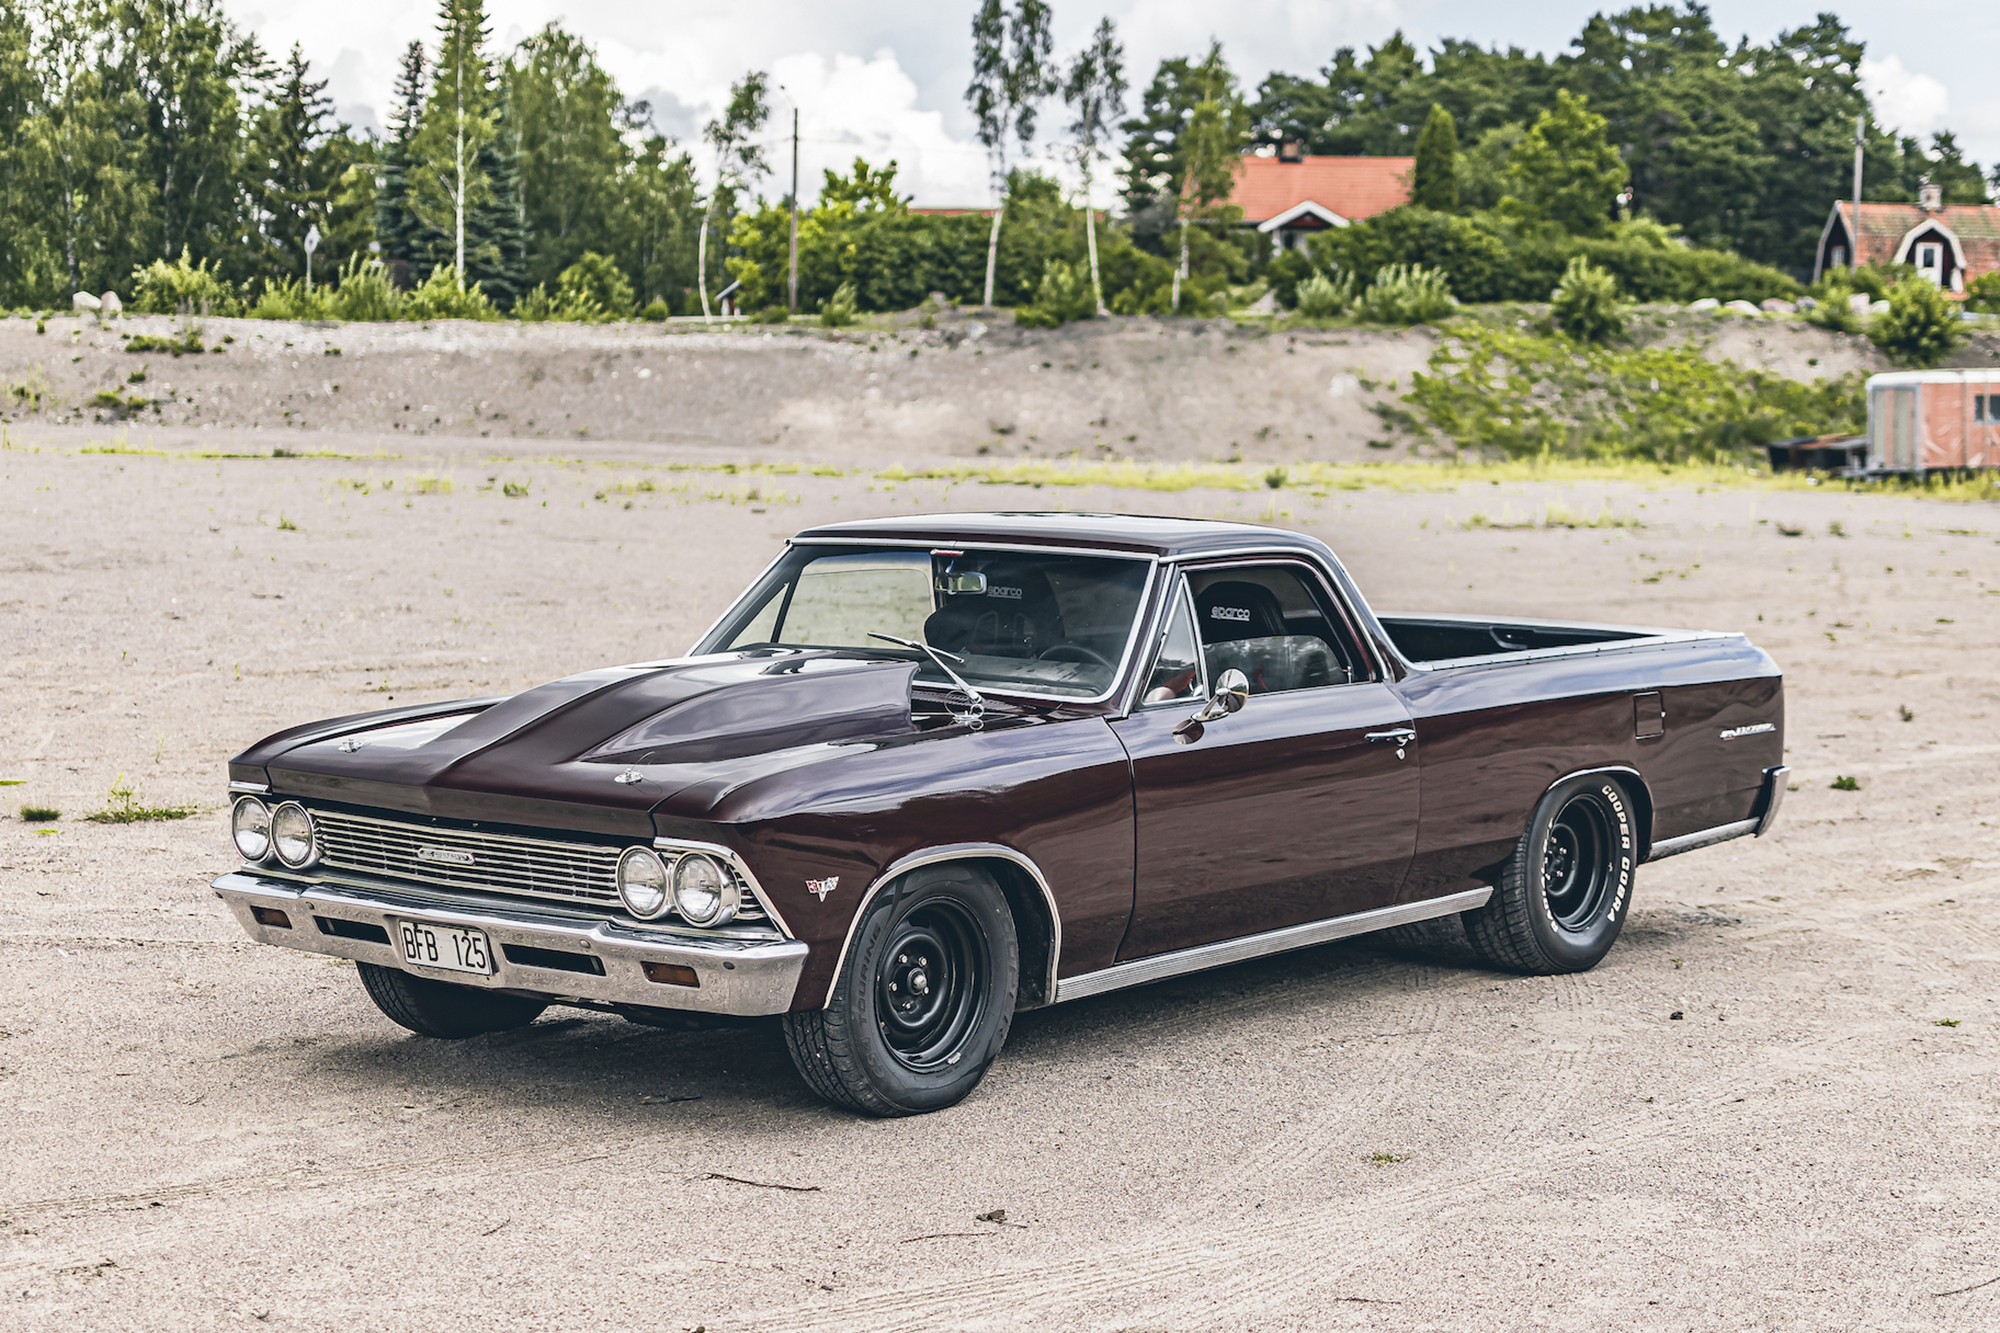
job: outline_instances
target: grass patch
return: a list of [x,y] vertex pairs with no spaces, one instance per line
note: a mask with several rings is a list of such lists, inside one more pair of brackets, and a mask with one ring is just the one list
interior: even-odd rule
[[503,484],[502,490],[505,496],[511,498],[526,498],[529,494],[529,484],[520,482],[508,481]]
[[124,351],[136,353],[166,353],[176,357],[188,354],[202,354],[205,350],[200,330],[186,330],[179,337],[140,334],[133,337],[125,344]]
[[299,531],[298,525],[281,513],[277,526],[277,529],[281,531],[290,531],[294,532]]
[[1851,792],[1860,791],[1860,783],[1856,777],[1848,775],[1837,775],[1830,784],[1830,788],[1838,791]]
[[19,816],[22,821],[28,823],[46,823],[58,821],[61,817],[61,813],[57,808],[32,805],[22,805],[19,810]]
[[1961,1020],[1953,1018],[1944,1018],[1946,1019],[1933,1020],[1933,1025],[1948,1028],[1955,1028],[1961,1025]]
[[1413,1154],[1397,1154],[1386,1152],[1378,1151],[1366,1155],[1362,1160],[1374,1165],[1385,1165],[1394,1164],[1410,1160]]
[[153,806],[143,805],[140,788],[128,782],[125,775],[120,773],[108,792],[105,808],[85,816],[87,822],[113,824],[185,819],[199,811],[196,804]]
[[1597,515],[1587,517],[1558,502],[1550,501],[1539,516],[1517,521],[1512,519],[1510,511],[1503,508],[1501,520],[1493,520],[1478,512],[1471,514],[1460,526],[1466,529],[1519,530],[1552,529],[1636,529],[1645,526],[1634,517],[1612,513],[1607,502],[1601,505]]

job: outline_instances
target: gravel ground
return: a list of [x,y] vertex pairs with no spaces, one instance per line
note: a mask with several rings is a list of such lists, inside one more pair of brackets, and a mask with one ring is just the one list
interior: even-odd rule
[[[91,431],[15,426],[0,467],[0,779],[0,955],[0,1326],[24,1329],[196,1327],[670,1329],[1962,1329],[2000,1326],[1995,1077],[2000,1051],[2000,513],[1898,497],[1581,485],[1296,495],[1005,492],[841,477],[667,471],[660,448],[600,446],[583,462],[488,455],[495,442],[366,438],[404,458],[227,459],[78,453]],[[961,1108],[912,1121],[866,1122],[808,1096],[771,1030],[683,1035],[561,1010],[518,1032],[449,1045],[410,1037],[375,1013],[350,966],[247,943],[205,885],[228,866],[222,763],[278,725],[386,704],[514,688],[582,668],[679,650],[799,526],[895,510],[1020,506],[1022,502],[1272,520],[1326,537],[1379,605],[1746,629],[1786,666],[1794,790],[1777,831],[1645,868],[1622,943],[1589,975],[1527,980],[1476,967],[1448,937],[1422,957],[1359,940],[1023,1015],[993,1075]],[[148,804],[199,803],[184,822],[86,823],[121,773]],[[1507,528],[1555,502],[1644,524],[1614,529]],[[53,826],[13,818],[22,802],[61,808]]]

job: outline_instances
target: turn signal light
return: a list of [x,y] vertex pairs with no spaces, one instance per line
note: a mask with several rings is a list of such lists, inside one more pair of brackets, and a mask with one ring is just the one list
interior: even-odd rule
[[658,962],[647,962],[642,965],[649,980],[657,983],[697,988],[700,984],[697,972],[694,968],[683,965]]
[[291,929],[291,923],[287,914],[278,909],[261,906],[253,906],[251,910],[254,917],[260,924],[271,927],[287,929]]

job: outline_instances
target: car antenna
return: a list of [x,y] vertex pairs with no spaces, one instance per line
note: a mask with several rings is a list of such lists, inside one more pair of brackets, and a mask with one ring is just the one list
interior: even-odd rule
[[985,701],[982,695],[954,671],[947,661],[963,663],[963,658],[932,646],[926,643],[897,636],[870,631],[868,637],[916,650],[928,655],[966,698],[968,705],[963,713],[954,711],[954,717],[974,732],[982,730]]

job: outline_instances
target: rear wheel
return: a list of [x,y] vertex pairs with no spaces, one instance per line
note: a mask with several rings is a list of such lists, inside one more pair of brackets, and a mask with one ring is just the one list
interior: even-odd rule
[[973,1090],[998,1054],[1010,1028],[1018,988],[1019,946],[1012,915],[998,886],[979,869],[948,864],[916,870],[879,894],[860,922],[826,1007],[784,1016],[787,1046],[801,1075],[816,1092],[831,1102],[875,1116],[900,1116],[941,1109],[959,1102]]
[[459,1039],[526,1026],[545,1010],[546,1001],[419,977],[396,969],[360,962],[356,964],[367,993],[384,1015],[413,1032],[433,1038]]
[[1589,775],[1562,782],[1542,800],[1486,905],[1461,915],[1469,942],[1488,962],[1517,971],[1543,975],[1586,970],[1598,964],[1618,938],[1629,906],[1637,847],[1631,799],[1617,779]]

